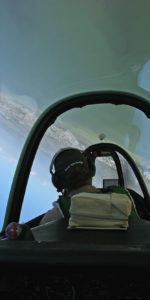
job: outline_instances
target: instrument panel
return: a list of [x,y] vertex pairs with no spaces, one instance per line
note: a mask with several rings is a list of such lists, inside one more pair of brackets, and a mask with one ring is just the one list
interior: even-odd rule
[[134,278],[134,275],[129,274],[121,272],[117,274],[113,271],[105,275],[102,270],[99,270],[99,274],[89,270],[85,272],[79,270],[77,273],[71,272],[67,274],[50,275],[51,272],[43,269],[36,272],[29,271],[24,274],[12,271],[6,274],[1,274],[0,281],[0,297],[3,299],[11,297],[11,299],[26,300],[32,299],[69,300],[92,300],[96,299],[107,300],[123,300],[127,299],[142,300],[146,300],[150,299],[150,292],[149,288],[150,284],[150,276],[140,274]]

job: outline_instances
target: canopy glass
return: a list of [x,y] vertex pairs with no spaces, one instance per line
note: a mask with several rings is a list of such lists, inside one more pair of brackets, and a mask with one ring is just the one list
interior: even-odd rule
[[[0,199],[1,207],[0,226],[2,224],[12,181],[18,159],[27,136],[32,126],[43,110],[56,101],[70,95],[91,91],[108,91],[113,90],[117,91],[130,92],[143,97],[150,101],[150,49],[149,36],[150,20],[149,16],[150,6],[149,0],[139,1],[102,0],[84,1],[65,0],[59,1],[47,0],[43,2],[35,0],[30,1],[8,0],[0,0],[0,23],[1,44],[0,59],[0,132],[0,157],[1,167],[0,178],[1,184]],[[150,162],[149,158],[150,146],[149,119],[140,111],[128,106],[121,106],[117,107],[110,104],[102,104],[69,111],[60,117],[45,136],[39,149],[39,153],[46,153],[48,158],[45,163],[43,178],[50,185],[44,184],[50,195],[50,204],[56,199],[57,193],[51,186],[48,169],[51,158],[54,152],[64,145],[83,147],[99,141],[99,135],[104,134],[106,141],[114,142],[126,148],[137,162],[144,175],[149,189],[150,169]],[[37,194],[43,195],[43,184],[39,192],[39,174],[33,164],[31,176],[35,179],[30,188],[38,187]],[[40,156],[38,152],[35,161],[41,168]],[[42,210],[46,209],[41,202]],[[28,198],[29,204],[32,193]],[[28,213],[25,218],[29,218]]]

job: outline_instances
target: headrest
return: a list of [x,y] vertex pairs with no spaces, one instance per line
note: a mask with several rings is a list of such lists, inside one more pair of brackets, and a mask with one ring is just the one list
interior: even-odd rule
[[71,229],[78,228],[89,229],[128,229],[128,218],[131,212],[132,208],[132,203],[128,195],[124,194],[114,193],[81,193],[75,195],[71,198],[70,215],[69,224],[68,228]]

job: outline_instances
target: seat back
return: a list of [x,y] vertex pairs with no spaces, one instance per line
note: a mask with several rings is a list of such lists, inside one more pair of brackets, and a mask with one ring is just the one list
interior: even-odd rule
[[128,229],[128,218],[131,213],[132,209],[132,202],[128,194],[122,193],[108,192],[110,193],[81,193],[74,195],[71,199],[70,213],[69,224],[68,229],[82,228],[87,229],[89,228],[94,229]]

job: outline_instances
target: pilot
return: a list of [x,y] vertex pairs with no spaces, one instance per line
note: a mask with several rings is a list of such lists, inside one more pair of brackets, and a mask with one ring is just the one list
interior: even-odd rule
[[95,157],[91,154],[84,154],[84,152],[78,149],[74,148],[63,148],[58,151],[54,156],[51,162],[50,169],[51,177],[53,185],[55,186],[58,192],[61,192],[61,195],[57,201],[53,203],[54,208],[48,211],[44,216],[40,222],[40,225],[55,220],[59,219],[63,217],[69,218],[70,198],[74,195],[82,192],[93,193],[100,193],[102,189],[99,189],[92,185],[92,179],[95,174],[96,170],[95,163]]
[[[105,192],[104,189],[97,188],[92,185],[92,180],[95,174],[96,170],[95,163],[95,159],[98,153],[88,153],[75,148],[65,148],[59,150],[54,156],[51,163],[50,168],[51,177],[53,185],[56,187],[57,191],[62,193],[61,194],[56,202],[53,203],[53,209],[49,210],[42,218],[39,225],[43,225],[52,221],[63,219],[69,224],[70,220],[70,215],[69,211],[71,203],[71,197],[77,194],[84,193],[101,193]],[[40,239],[36,235],[39,229],[44,226],[37,226],[32,230],[28,227],[30,226],[14,224],[8,224],[10,225],[6,229],[6,235],[10,238],[16,238],[17,234],[19,239],[29,240]],[[119,217],[121,212],[119,202],[121,205],[121,209],[123,209],[123,224],[118,224],[118,228],[128,228],[128,222],[127,218],[130,214],[132,206],[130,199],[126,195],[127,199],[124,201],[120,201],[117,196],[116,200],[117,202],[116,208],[119,207],[114,213],[115,219],[112,218],[112,223],[110,217],[107,221],[111,227],[114,221],[116,225],[116,211],[119,212]],[[122,192],[118,192],[122,194],[121,195],[121,199],[123,200]],[[106,224],[106,228],[108,228],[108,224]],[[99,219],[100,223],[101,223],[101,218]]]

